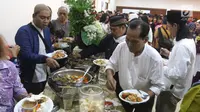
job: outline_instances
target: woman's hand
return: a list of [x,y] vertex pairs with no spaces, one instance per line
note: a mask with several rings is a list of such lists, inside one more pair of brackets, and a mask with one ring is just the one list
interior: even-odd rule
[[9,49],[9,50],[11,53],[13,57],[17,57],[18,54],[20,50],[20,46],[16,45],[15,46],[11,46]]

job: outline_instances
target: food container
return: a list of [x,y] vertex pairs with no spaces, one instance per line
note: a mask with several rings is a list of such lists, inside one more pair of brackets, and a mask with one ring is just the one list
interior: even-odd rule
[[[65,70],[60,70],[53,73],[51,74],[53,75],[49,76],[49,78],[48,83],[52,90],[60,97],[62,97],[62,92],[63,88],[67,88],[76,87],[76,83],[69,83],[65,81],[59,81],[57,80],[56,82],[55,78],[59,77],[61,78],[65,76],[66,75],[79,75],[79,76],[84,74],[86,72],[81,70],[75,69],[63,69]],[[88,73],[85,77],[89,78],[88,79],[88,82],[86,83],[81,84],[84,85],[89,84],[92,80],[92,76]]]
[[96,85],[87,85],[80,88],[80,97],[79,101],[80,105],[80,112],[104,112],[104,103],[105,99],[104,98],[103,89],[100,87]]
[[[83,76],[85,72],[85,71],[73,69],[65,69],[67,70],[62,70],[54,73],[51,77],[51,78],[57,85],[62,86],[76,86],[78,81],[77,80]],[[91,75],[87,73],[85,77],[84,76],[83,84],[88,84],[90,81],[91,83],[92,77]]]

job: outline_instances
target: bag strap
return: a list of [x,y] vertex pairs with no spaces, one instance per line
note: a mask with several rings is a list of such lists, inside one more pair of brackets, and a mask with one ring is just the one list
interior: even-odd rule
[[46,51],[49,51],[50,49],[50,48],[47,43],[43,36],[41,34],[35,27],[35,26],[32,25],[32,23],[27,24],[40,35],[39,36],[43,42],[45,46]]
[[170,38],[170,37],[168,33],[164,27],[162,26],[161,26],[163,30],[164,30],[168,37],[169,40]]
[[162,37],[163,39],[163,35],[161,31],[161,27],[159,27],[158,30],[158,39]]

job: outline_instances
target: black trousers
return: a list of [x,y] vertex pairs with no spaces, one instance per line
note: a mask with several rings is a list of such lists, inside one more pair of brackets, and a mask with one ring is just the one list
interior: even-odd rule
[[175,112],[177,104],[181,99],[177,98],[169,91],[163,91],[158,95],[157,99],[156,108],[156,112]]
[[200,72],[198,70],[196,74],[193,78],[192,84],[200,80]]
[[24,82],[22,81],[23,84],[25,89],[26,89],[28,93],[36,94],[40,94],[43,90],[44,91],[46,83],[46,81],[37,83],[34,83],[30,82],[32,83],[28,82]]
[[117,83],[116,86],[116,91],[115,91],[118,97],[118,98],[120,101],[126,112],[132,112],[134,108],[136,110],[133,112],[152,112],[152,108],[154,104],[154,102],[155,96],[154,96],[149,99],[150,100],[145,103],[133,105],[130,105],[130,104],[123,101],[119,98],[118,94],[122,91],[123,91],[123,90],[120,85],[119,83],[118,74],[116,75],[118,76],[114,76],[115,79]]

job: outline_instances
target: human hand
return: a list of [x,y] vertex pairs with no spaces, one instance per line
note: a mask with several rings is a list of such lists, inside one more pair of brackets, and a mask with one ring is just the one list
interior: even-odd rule
[[117,90],[116,89],[116,81],[113,77],[113,74],[111,72],[107,72],[107,83],[106,84],[107,88],[113,91]]
[[160,50],[160,54],[165,56],[168,57],[169,57],[170,51],[165,48],[161,48]]
[[73,43],[74,42],[74,38],[70,37],[66,37],[62,38],[65,39],[63,40],[69,43]]
[[16,45],[15,46],[11,46],[9,49],[9,50],[11,53],[13,57],[17,57],[18,54],[20,50],[20,46]]
[[60,66],[56,60],[54,59],[49,57],[49,58],[46,59],[47,66],[49,66],[51,68],[59,68]]
[[150,97],[154,96],[156,94],[152,91],[150,90],[147,92]]

